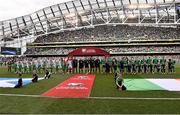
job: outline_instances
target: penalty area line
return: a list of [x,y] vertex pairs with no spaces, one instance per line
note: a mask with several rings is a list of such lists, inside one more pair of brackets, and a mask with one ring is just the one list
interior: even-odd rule
[[[89,97],[84,99],[90,99],[103,100],[180,100],[180,98],[145,98],[147,97],[143,98],[129,97]],[[59,98],[64,99],[66,98],[60,97],[49,97],[38,95],[31,95],[17,94],[0,94],[0,96],[4,96],[15,97],[27,97],[42,98]],[[71,99],[78,99],[76,98],[68,98]],[[81,98],[83,99],[85,98]]]

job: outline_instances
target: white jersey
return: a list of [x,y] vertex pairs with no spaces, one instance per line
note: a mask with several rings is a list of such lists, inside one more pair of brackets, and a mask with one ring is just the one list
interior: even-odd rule
[[68,63],[68,68],[72,68],[72,61],[70,60],[68,60],[67,65]]

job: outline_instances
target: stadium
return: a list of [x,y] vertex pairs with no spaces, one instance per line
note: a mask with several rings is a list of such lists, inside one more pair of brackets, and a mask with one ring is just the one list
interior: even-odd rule
[[32,11],[32,13],[11,19],[0,21],[0,110],[0,114],[180,114],[180,99],[179,95],[180,89],[180,0],[73,0],[45,7],[37,11]]

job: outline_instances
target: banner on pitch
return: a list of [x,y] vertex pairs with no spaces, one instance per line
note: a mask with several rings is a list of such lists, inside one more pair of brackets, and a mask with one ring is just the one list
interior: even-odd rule
[[95,79],[95,75],[87,74],[78,74],[74,76],[65,81],[53,88],[46,92],[42,94],[43,96],[54,97],[71,98],[85,98],[89,97],[89,96],[91,92],[92,87]]

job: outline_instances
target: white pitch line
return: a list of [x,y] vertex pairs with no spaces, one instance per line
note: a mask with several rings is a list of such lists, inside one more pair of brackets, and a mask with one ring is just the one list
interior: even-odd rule
[[30,95],[18,94],[0,94],[0,96],[4,96],[15,97],[42,97],[44,96],[38,95]]
[[[105,100],[180,100],[180,98],[143,98],[129,97],[89,97],[86,99],[90,99]],[[31,97],[40,98],[38,97],[43,98],[64,98],[62,97],[49,97],[38,95],[30,95],[16,94],[0,94],[0,96],[4,96],[15,97]]]
[[93,99],[104,100],[180,100],[180,98],[145,98],[147,97],[143,98],[129,97],[89,97],[89,99]]

